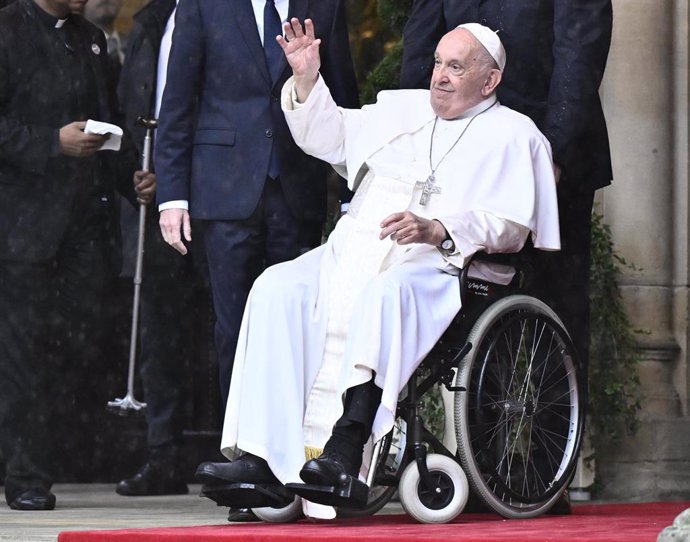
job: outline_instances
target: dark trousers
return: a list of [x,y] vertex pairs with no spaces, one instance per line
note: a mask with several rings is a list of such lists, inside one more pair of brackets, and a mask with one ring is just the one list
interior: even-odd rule
[[577,186],[569,185],[566,179],[561,179],[558,191],[560,228],[562,251],[550,253],[535,250],[540,285],[539,294],[556,312],[562,320],[572,339],[581,363],[581,379],[586,400],[589,341],[590,304],[589,299],[589,281],[591,234],[591,216],[594,194],[592,190],[578,190]]
[[54,431],[55,423],[71,417],[76,420],[80,414],[72,408],[78,390],[71,390],[70,372],[92,371],[100,355],[100,313],[106,273],[105,262],[103,217],[98,198],[92,196],[74,205],[74,214],[55,257],[45,261],[32,263],[0,261],[0,447],[6,463],[5,493],[8,502],[25,489],[40,487],[48,489],[52,485],[55,451],[65,436]]
[[235,352],[241,321],[249,291],[255,279],[267,267],[296,257],[320,243],[322,224],[317,222],[301,222],[295,219],[287,206],[280,183],[276,180],[267,179],[261,199],[254,213],[245,220],[219,221],[207,221],[203,223],[204,241],[216,318],[215,343],[218,357],[220,391],[223,410],[227,401]]

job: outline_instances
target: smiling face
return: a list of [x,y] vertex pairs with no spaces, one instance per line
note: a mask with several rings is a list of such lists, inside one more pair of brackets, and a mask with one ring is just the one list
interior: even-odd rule
[[500,81],[501,74],[488,52],[470,32],[461,27],[448,32],[440,41],[435,52],[434,69],[431,80],[431,105],[436,115],[443,119],[451,119],[456,118],[491,95]]

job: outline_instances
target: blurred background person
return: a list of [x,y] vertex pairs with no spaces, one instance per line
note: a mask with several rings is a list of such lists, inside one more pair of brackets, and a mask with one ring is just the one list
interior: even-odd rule
[[118,66],[122,65],[125,59],[125,54],[127,37],[120,34],[116,28],[115,23],[121,11],[123,0],[88,0],[84,8],[84,16],[103,31],[106,37],[107,48],[108,54]]

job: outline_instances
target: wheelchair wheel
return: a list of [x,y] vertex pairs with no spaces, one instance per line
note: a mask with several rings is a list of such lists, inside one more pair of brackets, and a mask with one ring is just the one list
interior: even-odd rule
[[421,478],[416,462],[411,462],[406,468],[400,480],[399,493],[401,503],[408,514],[418,521],[424,523],[445,523],[450,521],[460,514],[467,502],[469,494],[469,487],[467,478],[461,467],[455,460],[440,454],[429,454],[426,459],[429,473],[436,487],[432,489],[428,489],[421,484]]
[[407,423],[400,418],[396,418],[396,423],[392,430],[381,439],[381,451],[376,469],[374,481],[369,490],[369,495],[366,507],[362,509],[338,508],[338,517],[363,517],[375,514],[383,508],[393,497],[397,489],[399,476],[407,462],[406,444],[407,440]]
[[294,499],[290,504],[280,508],[268,507],[253,508],[252,510],[257,517],[263,521],[273,523],[290,523],[296,521],[301,518],[303,513],[302,508],[302,499],[296,495]]
[[574,350],[568,334],[554,312],[542,302],[529,296],[516,295],[499,300],[488,308],[475,323],[467,339],[474,347],[460,363],[456,384],[467,390],[455,394],[455,423],[459,455],[473,491],[489,508],[507,518],[527,518],[543,514],[556,502],[572,478],[579,449],[583,422],[578,383],[578,366]]

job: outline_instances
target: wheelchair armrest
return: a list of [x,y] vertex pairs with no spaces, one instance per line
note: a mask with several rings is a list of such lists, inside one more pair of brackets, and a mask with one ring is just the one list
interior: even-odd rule
[[[530,255],[533,251],[532,246],[527,246],[518,253],[493,253],[479,252],[475,253],[461,270],[459,275],[461,300],[464,307],[471,283],[473,290],[482,289],[493,289],[513,291],[522,291],[527,290],[531,287],[534,277],[534,269]],[[515,275],[509,284],[498,284],[472,278],[468,275],[472,264],[481,262],[491,263],[509,267],[515,269]]]

